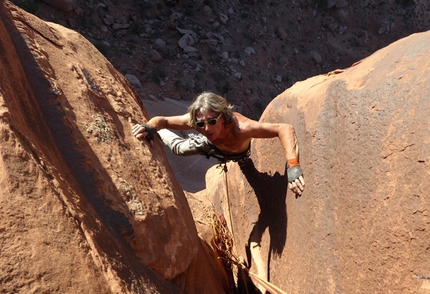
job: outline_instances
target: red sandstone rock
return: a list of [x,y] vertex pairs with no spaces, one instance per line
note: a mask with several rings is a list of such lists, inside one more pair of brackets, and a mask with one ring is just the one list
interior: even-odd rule
[[45,22],[15,7],[6,0],[0,3],[0,141],[0,184],[0,230],[1,234],[0,277],[0,292],[119,293],[224,293],[225,277],[205,245],[201,243],[185,195],[173,175],[161,145],[157,143],[152,148],[145,142],[139,142],[131,134],[132,123],[145,121],[148,116],[140,99],[122,75],[85,39],[75,32],[55,24]]
[[286,190],[285,155],[278,139],[256,140],[252,143],[252,160],[243,173],[236,164],[228,164],[227,183],[216,175],[220,172],[212,168],[207,174],[207,195],[218,211],[230,221],[230,214],[238,255],[252,261],[246,249],[251,241],[262,246],[250,249],[256,252],[261,249],[260,266],[253,259],[250,271],[266,276],[274,284],[288,293],[429,293],[428,281],[418,277],[428,277],[430,272],[430,229],[430,179],[430,32],[412,35],[378,51],[350,68],[314,77],[298,83],[274,99],[264,112],[261,121],[290,123],[294,126],[301,149],[300,159],[306,180],[306,188],[302,197],[297,198]]
[[1,292],[122,293],[148,292],[153,293],[221,293],[227,290],[226,279],[207,244],[202,242],[197,235],[188,205],[192,207],[201,238],[210,243],[205,210],[212,201],[232,225],[237,252],[248,261],[246,247],[249,241],[262,244],[260,268],[249,258],[252,272],[267,275],[269,280],[289,293],[417,293],[429,293],[420,276],[428,276],[429,172],[429,94],[428,61],[429,33],[413,35],[379,51],[351,68],[312,78],[296,84],[274,100],[264,113],[262,120],[287,122],[294,126],[301,146],[301,161],[307,183],[305,194],[297,199],[286,190],[284,153],[277,139],[257,140],[253,143],[252,161],[243,174],[235,164],[229,164],[228,184],[216,168],[209,170],[206,194],[210,199],[189,195],[188,203],[174,177],[160,145],[152,147],[136,141],[129,132],[133,120],[141,121],[148,117],[144,107],[125,79],[80,35],[56,25],[45,23],[5,2],[0,5],[0,130],[1,146],[0,181],[2,189],[0,196],[1,233],[0,286]]

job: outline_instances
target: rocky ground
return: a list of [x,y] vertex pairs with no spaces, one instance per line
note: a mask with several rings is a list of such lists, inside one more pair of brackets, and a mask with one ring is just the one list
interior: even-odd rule
[[162,100],[169,98],[180,100],[191,100],[199,92],[209,90],[222,94],[244,114],[257,119],[270,101],[297,81],[340,68],[346,68],[381,48],[411,33],[429,30],[430,6],[427,0],[399,0],[347,2],[343,0],[303,0],[285,1],[267,0],[255,1],[175,0],[142,1],[134,0],[64,1],[69,7],[58,5],[61,1],[56,1],[59,9],[38,0],[13,0],[14,3],[46,21],[55,22],[79,32],[93,43],[117,69],[127,77],[143,100]]

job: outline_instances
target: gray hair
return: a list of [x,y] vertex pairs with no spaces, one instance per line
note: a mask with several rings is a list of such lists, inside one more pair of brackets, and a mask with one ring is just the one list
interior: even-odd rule
[[217,113],[221,114],[224,119],[226,126],[232,122],[232,115],[233,117],[232,110],[233,106],[227,102],[227,100],[223,97],[211,92],[203,92],[197,96],[189,107],[188,112],[190,115],[190,120],[188,123],[189,126],[194,128],[196,127],[197,113],[200,112],[209,110]]

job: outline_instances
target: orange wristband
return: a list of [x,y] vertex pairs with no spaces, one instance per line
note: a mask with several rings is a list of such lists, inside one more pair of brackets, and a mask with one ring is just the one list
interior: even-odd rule
[[299,166],[300,165],[298,159],[296,158],[291,159],[287,160],[288,164],[288,167],[291,168],[295,166]]

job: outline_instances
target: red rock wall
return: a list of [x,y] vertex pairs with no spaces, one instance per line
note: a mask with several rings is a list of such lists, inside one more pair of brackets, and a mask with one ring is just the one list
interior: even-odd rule
[[301,149],[300,161],[306,178],[306,190],[302,197],[297,198],[286,190],[284,151],[277,139],[253,140],[251,162],[242,173],[234,164],[229,166],[227,196],[224,179],[212,180],[217,172],[213,169],[207,174],[208,193],[218,210],[228,217],[229,202],[238,254],[250,260],[246,247],[253,241],[261,245],[262,267],[252,261],[251,271],[265,273],[271,282],[288,293],[429,293],[428,282],[418,276],[429,276],[430,270],[429,228],[430,154],[430,32],[411,35],[379,51],[350,68],[315,77],[299,82],[274,99],[263,114],[261,121],[290,123],[294,126]]
[[0,277],[1,292],[119,293],[201,293],[201,284],[212,293],[224,293],[221,276],[212,265],[213,261],[201,244],[183,191],[173,176],[160,143],[152,147],[135,139],[131,133],[132,123],[146,121],[147,114],[141,101],[122,75],[81,35],[58,25],[46,23],[18,9],[8,2],[2,1],[0,5],[0,144],[0,181],[2,189],[0,193],[0,230],[1,234]]

